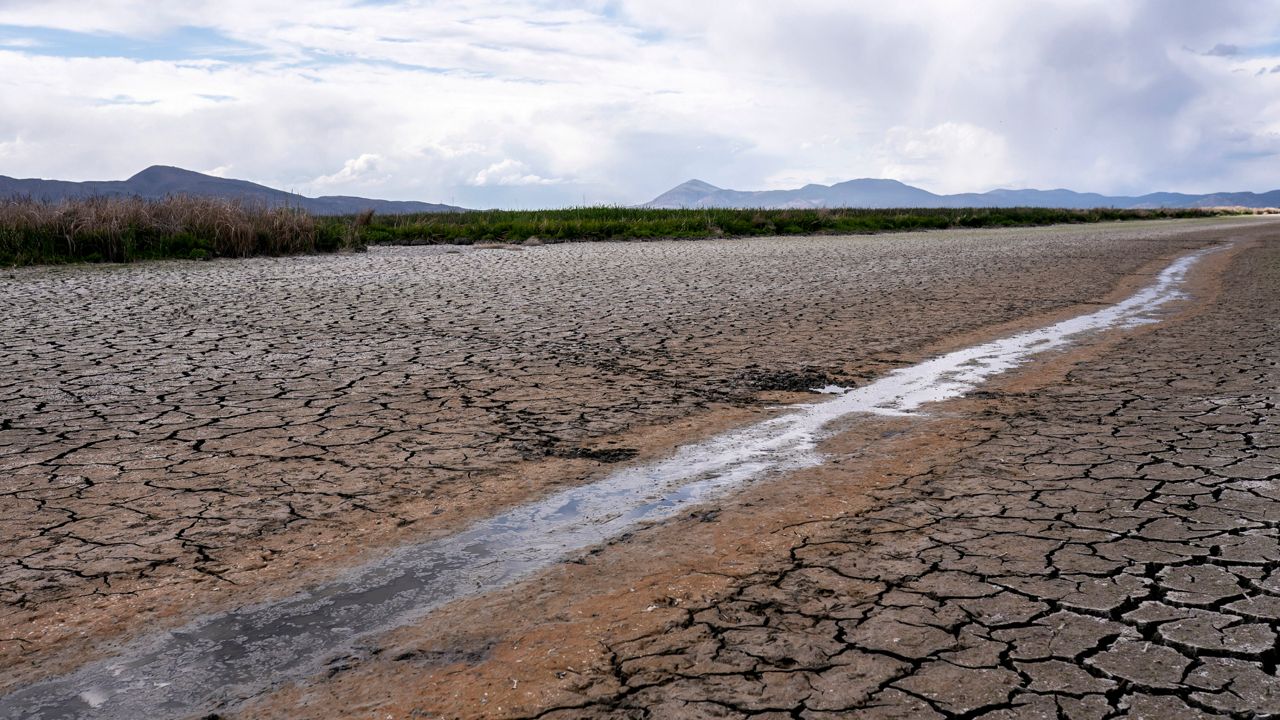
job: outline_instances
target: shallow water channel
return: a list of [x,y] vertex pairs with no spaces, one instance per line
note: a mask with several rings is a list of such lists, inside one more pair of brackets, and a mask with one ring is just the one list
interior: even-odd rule
[[925,405],[963,395],[988,378],[1022,364],[1036,354],[1063,347],[1084,333],[1154,321],[1155,310],[1181,296],[1187,273],[1210,249],[1184,255],[1159,274],[1154,282],[1122,302],[1036,330],[959,350],[894,372],[858,389],[822,388],[835,397],[788,408],[776,417],[678,449],[670,458],[645,465],[625,467],[592,484],[569,489],[480,522],[455,535],[393,551],[379,561],[353,569],[342,578],[296,596],[198,619],[180,628],[151,635],[123,646],[116,656],[0,697],[0,717],[17,719],[179,717],[223,710],[290,680],[299,680],[323,670],[327,661],[353,650],[363,638],[410,622],[451,600],[503,586],[578,551],[622,534],[636,524],[664,520],[692,505],[762,477],[822,463],[818,444],[836,420],[867,414],[910,414]]

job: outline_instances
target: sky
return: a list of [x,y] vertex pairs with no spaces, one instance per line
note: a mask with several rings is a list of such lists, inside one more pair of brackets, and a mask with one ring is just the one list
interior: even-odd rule
[[81,180],[123,179],[152,164],[172,165],[313,195],[342,194],[451,203],[473,208],[641,203],[690,177],[741,190],[778,189],[864,177],[893,178],[937,192],[983,191],[999,187],[1068,188],[1113,194],[1280,189],[1280,0],[902,0],[472,0],[465,2],[335,0],[0,0],[0,175]]

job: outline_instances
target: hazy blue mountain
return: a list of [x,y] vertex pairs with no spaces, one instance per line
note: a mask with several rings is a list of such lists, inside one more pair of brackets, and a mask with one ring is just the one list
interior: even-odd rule
[[667,191],[647,204],[652,207],[665,208],[694,207],[703,198],[721,192],[731,192],[697,179],[692,179]]
[[353,214],[368,209],[384,214],[394,214],[455,211],[463,208],[441,204],[411,201],[394,201],[345,196],[324,196],[311,198],[242,180],[221,178],[170,166],[152,166],[123,181],[96,181],[76,182],[35,179],[17,179],[0,175],[0,198],[27,196],[39,200],[49,201],[96,196],[118,196],[157,199],[174,195],[235,199],[271,207],[286,206],[298,207],[319,215]]
[[1223,206],[1280,207],[1280,189],[1264,193],[1240,192],[1197,195],[1162,192],[1138,196],[1106,196],[1095,193],[1081,193],[1070,190],[998,189],[983,193],[939,195],[894,180],[863,178],[831,185],[810,184],[798,189],[766,191],[743,191],[720,188],[699,180],[688,181],[660,195],[644,206],[655,208],[689,208],[712,207],[744,208],[895,207],[909,208],[930,207],[1035,207],[1080,208],[1110,207],[1136,209],[1147,208],[1185,208]]

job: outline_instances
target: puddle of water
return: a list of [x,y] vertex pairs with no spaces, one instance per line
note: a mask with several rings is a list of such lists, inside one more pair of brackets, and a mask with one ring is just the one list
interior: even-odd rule
[[1210,249],[1183,256],[1162,272],[1154,283],[1120,303],[1037,330],[963,349],[894,372],[859,389],[824,388],[834,399],[792,407],[782,415],[678,449],[672,457],[647,465],[623,468],[590,485],[569,489],[478,523],[454,536],[400,549],[325,586],[284,600],[199,619],[181,628],[135,641],[121,648],[115,657],[0,697],[0,717],[17,719],[179,717],[222,710],[287,681],[304,678],[323,670],[326,660],[354,649],[361,638],[411,622],[448,601],[504,585],[578,551],[617,536],[637,524],[667,519],[688,506],[762,476],[820,464],[819,442],[832,421],[859,414],[909,415],[925,404],[953,398],[1047,350],[1062,347],[1082,333],[1152,321],[1155,309],[1183,295],[1179,289],[1189,268]]

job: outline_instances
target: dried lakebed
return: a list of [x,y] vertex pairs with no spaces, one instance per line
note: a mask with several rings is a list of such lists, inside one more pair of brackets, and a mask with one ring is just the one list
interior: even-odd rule
[[779,392],[829,384],[857,385],[935,354],[1057,319],[1086,312],[1082,304],[1119,300],[1141,284],[1117,285],[1227,236],[1264,233],[1267,224],[1236,220],[835,237],[552,246],[517,252],[384,247],[359,255],[96,267],[29,268],[0,276],[0,535],[0,692],[68,671],[140,633],[303,589],[388,549],[459,531],[468,524],[555,491],[599,479],[613,460],[656,461],[690,440],[758,420]]
[[834,422],[859,413],[909,413],[922,405],[962,394],[987,378],[1021,364],[1034,354],[1061,347],[1081,333],[1152,321],[1151,313],[1178,296],[1187,270],[1208,251],[1204,250],[1179,258],[1145,288],[1119,303],[1039,329],[961,350],[900,370],[829,401],[802,406],[760,423],[682,448],[669,460],[621,470],[596,483],[559,493],[531,506],[520,507],[443,540],[401,550],[339,582],[289,600],[242,609],[134,643],[115,658],[0,698],[0,712],[6,717],[130,717],[163,713],[179,716],[226,706],[270,687],[273,683],[318,672],[325,658],[363,635],[406,622],[451,599],[501,585],[576,550],[619,534],[634,523],[664,519],[687,504],[764,474],[818,464],[817,442]]

